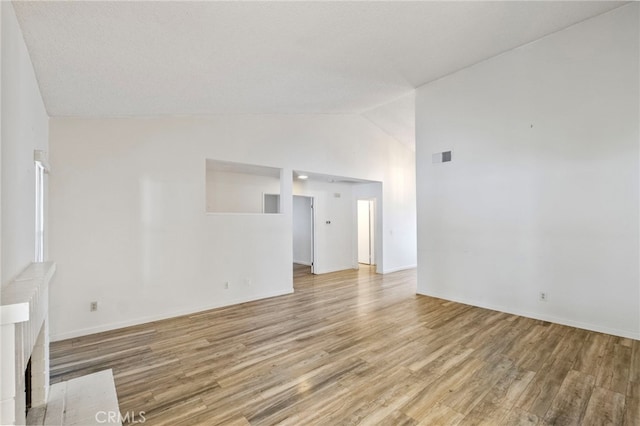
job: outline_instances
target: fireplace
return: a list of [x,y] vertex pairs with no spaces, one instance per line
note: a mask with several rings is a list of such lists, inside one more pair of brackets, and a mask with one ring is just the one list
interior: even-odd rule
[[28,416],[29,411],[32,406],[32,387],[31,364],[31,356],[27,363],[24,380],[25,386],[25,417]]
[[2,385],[0,391],[0,425],[20,425],[26,423],[26,413],[29,406],[36,407],[46,404],[49,387],[49,344],[48,321],[48,287],[55,271],[55,264],[51,262],[33,263],[12,282],[2,289],[2,297],[0,309],[1,369]]

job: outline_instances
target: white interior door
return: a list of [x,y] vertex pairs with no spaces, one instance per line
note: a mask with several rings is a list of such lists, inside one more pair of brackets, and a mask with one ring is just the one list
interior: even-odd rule
[[296,263],[311,266],[313,274],[314,258],[314,230],[313,207],[313,198],[304,196],[293,196],[293,261]]

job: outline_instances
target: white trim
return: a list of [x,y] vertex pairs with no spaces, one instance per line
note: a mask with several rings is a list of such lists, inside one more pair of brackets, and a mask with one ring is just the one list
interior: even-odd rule
[[249,302],[293,293],[293,287],[284,291],[279,291],[269,292],[241,299],[234,299],[227,302],[200,306],[200,307],[176,310],[168,313],[143,317],[126,321],[118,322],[80,329],[68,332],[56,334],[50,337],[51,342],[63,340],[122,328],[181,316],[197,314],[210,310]]
[[477,302],[473,300],[462,298],[453,298],[443,295],[434,293],[430,294],[417,292],[416,294],[419,295],[437,298],[464,304],[481,308],[488,309],[538,320],[546,321],[559,324],[592,331],[599,332],[631,339],[640,340],[640,332],[611,328],[594,324],[581,322],[563,318],[516,309],[507,308],[503,306]]
[[284,213],[258,213],[252,212],[254,213],[248,212],[205,212],[206,215],[211,216],[223,216],[227,215],[244,216],[260,216],[265,217],[276,216],[274,217],[280,216],[284,216]]
[[17,323],[24,322],[29,320],[29,302],[24,302],[22,303],[17,303],[8,305],[4,305],[0,306],[0,325],[14,324]]
[[385,269],[380,273],[384,274],[402,271],[405,270],[413,269],[417,268],[417,264],[410,264],[412,265],[408,265],[392,268]]

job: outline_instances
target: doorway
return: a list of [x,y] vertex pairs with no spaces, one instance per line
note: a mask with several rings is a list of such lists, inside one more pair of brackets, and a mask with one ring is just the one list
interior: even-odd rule
[[304,265],[310,268],[310,273],[314,274],[314,261],[315,257],[314,242],[314,197],[302,196],[293,195],[293,263],[299,265]]
[[375,200],[357,200],[357,226],[358,242],[357,246],[358,256],[358,263],[368,265],[375,265],[375,259]]
[[280,213],[280,194],[271,194],[263,193],[263,213],[268,214],[276,214]]

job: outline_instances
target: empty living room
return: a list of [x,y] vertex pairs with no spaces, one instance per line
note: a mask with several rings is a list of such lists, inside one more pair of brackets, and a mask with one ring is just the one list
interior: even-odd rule
[[611,1],[0,1],[0,425],[609,425],[640,426],[640,2]]

